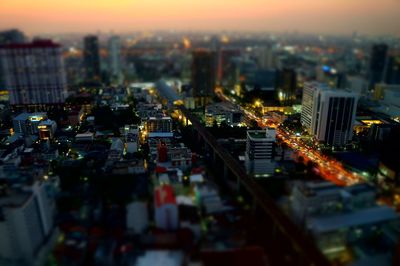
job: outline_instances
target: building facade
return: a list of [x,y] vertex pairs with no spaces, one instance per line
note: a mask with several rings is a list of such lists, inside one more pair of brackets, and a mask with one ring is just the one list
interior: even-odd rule
[[111,36],[108,42],[109,64],[109,70],[111,77],[112,81],[113,81],[118,84],[122,84],[122,76],[121,55],[121,41],[119,37],[117,36]]
[[216,53],[212,51],[201,49],[203,50],[195,50],[192,55],[192,67],[191,80],[193,93],[193,97],[194,97],[198,106],[203,106],[207,104],[209,99],[211,98],[214,92],[216,82],[217,62],[216,57]]
[[358,98],[357,94],[342,90],[328,89],[318,89],[314,96],[314,104],[311,128],[312,126],[312,134],[318,142],[324,143],[331,146],[344,146],[353,138],[353,129],[357,106]]
[[84,64],[86,76],[87,81],[96,81],[100,80],[101,76],[100,62],[99,45],[98,37],[93,35],[89,35],[84,38]]
[[2,61],[3,70],[3,74],[5,82],[5,86],[9,92],[10,102],[11,105],[29,105],[58,104],[63,103],[67,94],[67,85],[61,46],[49,40],[36,40],[31,43],[21,44],[12,44],[0,46],[0,57]]
[[276,138],[276,134],[275,129],[268,128],[265,130],[251,130],[247,131],[247,137],[245,157],[245,164],[247,173],[256,177],[266,177],[274,173],[275,169],[275,163],[273,160],[274,145]]

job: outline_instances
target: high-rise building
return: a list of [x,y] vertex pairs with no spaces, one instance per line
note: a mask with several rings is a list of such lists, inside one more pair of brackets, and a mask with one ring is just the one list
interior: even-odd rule
[[235,85],[235,81],[236,75],[235,66],[233,60],[235,57],[239,57],[240,55],[240,50],[236,49],[222,49],[219,54],[218,67],[218,80],[224,85],[231,86]]
[[1,31],[0,34],[0,45],[14,44],[23,43],[26,41],[26,37],[25,37],[24,33],[16,29],[9,29],[11,30]]
[[63,59],[62,54],[61,46],[49,40],[36,40],[31,43],[17,44],[11,44],[0,46],[0,56],[3,67],[3,73],[5,80],[5,85],[9,93],[11,105],[30,105],[53,104],[58,104],[63,103],[67,93],[67,86]]
[[47,114],[44,112],[32,113],[28,113],[24,112],[13,118],[13,129],[15,133],[25,135],[30,135],[37,134],[39,133],[39,129],[38,127],[41,122],[47,120]]
[[369,73],[370,87],[373,88],[375,84],[383,81],[384,75],[384,70],[387,56],[388,46],[385,44],[375,44],[372,48],[371,56],[370,60]]
[[[20,31],[16,29],[9,29],[11,30],[1,31],[0,34],[0,45],[14,44],[23,43],[27,40],[24,34]],[[4,72],[1,60],[0,61],[0,91],[3,90],[5,91],[6,89],[4,74],[3,72]]]
[[314,94],[314,103],[311,127],[311,132],[317,141],[333,146],[342,146],[347,144],[352,139],[353,133],[353,129],[356,112],[358,98],[357,94],[343,90],[323,88],[319,87]]
[[247,137],[245,159],[245,164],[247,173],[256,177],[268,176],[274,173],[275,169],[275,163],[273,160],[274,145],[276,137],[275,129],[268,128],[265,130],[251,130],[247,131]]
[[266,46],[264,47],[260,47],[257,51],[258,63],[260,68],[265,69],[270,69],[275,68],[275,57],[274,52],[271,46]]
[[214,92],[216,81],[216,54],[215,52],[203,49],[199,49],[194,51],[192,55],[192,69],[191,80],[193,93],[193,97],[194,97],[198,106],[202,106],[206,105],[209,100],[212,96]]
[[294,103],[296,99],[296,95],[297,79],[295,70],[286,68],[282,69],[277,71],[277,88],[278,98],[282,105],[290,105]]
[[99,44],[98,37],[93,35],[89,35],[84,38],[84,65],[86,73],[86,79],[89,81],[99,81],[101,77],[100,63]]
[[115,83],[119,84],[122,82],[122,77],[121,56],[121,42],[119,37],[117,36],[112,36],[109,40],[108,44],[109,62],[109,69],[112,81],[117,82]]
[[305,82],[303,90],[303,94],[301,120],[302,125],[306,128],[308,132],[314,136],[317,141],[333,146],[343,146],[353,137],[353,129],[358,99],[358,94],[344,90],[332,89],[325,84],[314,82]]
[[11,265],[33,265],[39,251],[44,245],[54,226],[54,201],[49,197],[47,192],[46,183],[37,181],[31,186],[18,191],[12,191],[0,198],[0,259],[5,259],[12,263],[21,263]]
[[385,77],[385,82],[388,84],[400,84],[400,53],[398,54],[389,56],[387,61]]
[[308,132],[311,133],[312,117],[313,113],[314,101],[314,96],[315,92],[319,86],[323,86],[323,84],[316,82],[305,82],[303,88],[302,103],[301,122]]

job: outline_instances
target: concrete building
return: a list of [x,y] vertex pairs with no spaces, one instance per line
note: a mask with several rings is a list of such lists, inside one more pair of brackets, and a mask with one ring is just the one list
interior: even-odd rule
[[0,57],[2,61],[3,70],[3,74],[5,81],[5,85],[9,91],[10,105],[30,105],[53,104],[58,104],[63,103],[67,95],[67,85],[61,46],[49,40],[36,40],[31,43],[17,44],[11,44],[0,46]]
[[86,76],[87,81],[99,81],[101,78],[100,58],[99,49],[99,44],[98,37],[93,35],[89,35],[84,38],[84,64]]
[[44,140],[53,138],[57,128],[57,125],[55,121],[48,119],[40,121],[40,122],[38,126],[39,135],[40,139]]
[[176,199],[174,193],[173,187],[170,185],[162,185],[164,186],[159,186],[155,188],[154,194],[155,214],[155,219],[156,227],[166,230],[174,230],[178,229],[179,222],[178,207],[176,203]]
[[124,130],[125,141],[126,147],[126,152],[129,153],[133,153],[138,151],[139,135],[139,129],[137,125],[125,125]]
[[319,88],[314,94],[314,99],[311,129],[311,132],[317,141],[332,146],[344,146],[353,138],[353,129],[357,107],[358,97],[356,93],[352,93],[344,90]]
[[297,74],[295,70],[293,69],[288,68],[284,68],[277,71],[277,78],[276,82],[277,86],[277,90],[278,98],[281,103],[285,105],[291,105],[295,103],[296,99],[297,78]]
[[25,135],[31,135],[36,134],[40,131],[39,130],[38,126],[43,122],[41,121],[47,120],[47,114],[43,112],[31,113],[26,113],[26,112],[20,114],[13,119],[13,129],[15,133]]
[[146,202],[142,202],[136,201],[137,202],[132,202],[126,206],[127,214],[127,219],[126,226],[127,224],[127,229],[131,231],[135,234],[140,234],[144,232],[148,227],[149,223],[148,212],[148,208]]
[[314,94],[318,87],[322,85],[321,83],[315,82],[306,82],[305,84],[304,82],[302,101],[301,124],[305,127],[308,132],[311,132],[312,119],[314,103]]
[[121,84],[122,82],[122,73],[121,52],[121,41],[119,36],[111,36],[108,42],[109,64],[109,70],[111,77],[112,81],[113,81],[117,84]]
[[193,92],[193,96],[196,102],[196,106],[205,106],[209,102],[211,97],[213,96],[216,82],[217,66],[217,57],[215,52],[207,50],[201,49],[194,51],[192,55],[192,66],[191,81]]
[[147,130],[149,133],[156,132],[172,132],[172,121],[171,117],[167,116],[168,117],[159,117],[161,118],[155,117],[151,117],[147,120],[146,125]]
[[358,100],[358,94],[354,92],[350,92],[345,90],[333,89],[324,84],[316,82],[306,82],[304,85],[303,92],[301,122],[302,124],[310,134],[314,136],[317,141],[332,146],[342,146],[348,143],[352,139],[353,133],[353,128],[356,112]]
[[388,49],[388,45],[383,43],[379,44],[372,45],[371,52],[369,66],[369,71],[370,87],[372,88],[374,87],[376,83],[381,83],[384,79],[384,73],[387,57]]
[[[399,220],[399,216],[393,208],[383,205],[376,204],[376,193],[375,188],[366,184],[362,184],[346,187],[340,187],[328,182],[300,182],[294,184],[291,196],[291,208],[292,216],[296,223],[300,224],[314,239],[321,251],[329,258],[333,260],[340,258],[349,253],[353,254],[352,258],[354,265],[390,265],[385,263],[390,260],[390,256],[388,252],[388,248],[394,248],[397,242],[396,232]],[[380,241],[380,243],[387,243],[380,250],[374,241]]]
[[276,137],[275,129],[268,128],[265,130],[251,130],[247,131],[247,138],[245,158],[245,162],[247,173],[254,176],[259,177],[268,176],[274,173],[275,169],[275,163],[273,160],[274,145]]
[[30,187],[23,188],[17,191],[12,191],[7,195],[3,195],[0,199],[0,259],[11,263],[25,265],[33,265],[37,255],[46,242],[47,238],[52,232],[54,225],[54,203],[47,193],[46,186],[47,184],[37,181]]

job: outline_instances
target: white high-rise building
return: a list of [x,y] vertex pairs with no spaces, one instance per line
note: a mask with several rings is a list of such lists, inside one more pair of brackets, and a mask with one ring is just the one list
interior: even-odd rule
[[15,105],[57,104],[63,103],[67,93],[67,85],[61,46],[49,40],[36,40],[31,43],[17,44],[12,44],[0,46],[0,55],[6,87],[9,92],[10,104]]
[[303,91],[302,104],[301,121],[302,125],[307,129],[307,131],[311,132],[312,117],[313,113],[314,99],[314,94],[317,89],[322,86],[324,85],[318,82],[305,82],[304,84]]
[[31,265],[35,260],[36,256],[45,243],[49,235],[51,234],[54,227],[54,216],[55,204],[51,197],[47,194],[46,183],[37,181],[31,186],[16,191],[12,191],[7,195],[3,195],[0,199],[0,261],[5,260],[21,263],[24,265]]
[[303,94],[301,120],[302,124],[317,141],[333,146],[342,146],[352,139],[353,133],[353,127],[355,118],[358,99],[358,94],[354,92],[350,92],[346,90],[337,89],[333,89],[324,84],[316,82],[306,82],[304,85]]
[[246,146],[245,161],[246,169],[247,173],[256,177],[268,176],[274,173],[275,169],[275,163],[273,160],[273,155],[274,145],[276,138],[276,133],[275,129],[268,128],[265,130],[251,130],[247,131],[247,141]]
[[112,36],[109,40],[108,42],[109,62],[109,68],[112,79],[118,83],[122,83],[122,77],[121,56],[121,44],[120,37],[116,36]]
[[353,131],[358,99],[358,94],[343,90],[333,89],[318,89],[314,96],[314,103],[312,125],[312,133],[317,141],[333,146],[342,146],[348,143],[353,138]]

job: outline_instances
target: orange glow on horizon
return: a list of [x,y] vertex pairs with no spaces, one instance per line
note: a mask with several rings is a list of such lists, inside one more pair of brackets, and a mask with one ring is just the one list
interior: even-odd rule
[[350,33],[356,30],[364,33],[395,34],[400,35],[400,18],[399,14],[400,2],[392,0],[300,0],[296,1],[290,0],[170,0],[55,0],[0,0],[0,28],[19,28],[28,33],[93,32],[99,30],[105,31],[114,30],[118,32],[129,31],[163,29],[192,30],[245,30],[290,31],[330,33]]

